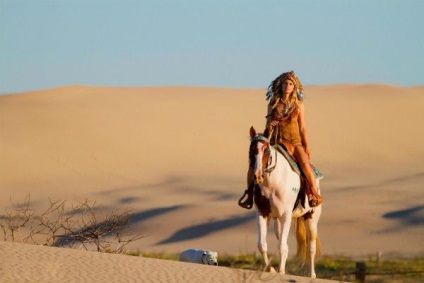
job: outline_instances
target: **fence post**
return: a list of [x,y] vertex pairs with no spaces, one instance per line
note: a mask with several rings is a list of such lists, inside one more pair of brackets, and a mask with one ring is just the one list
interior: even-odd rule
[[356,277],[356,281],[361,282],[359,283],[363,283],[365,282],[366,272],[366,266],[365,262],[361,261],[362,262],[356,262],[356,274],[355,272]]
[[376,262],[378,267],[381,267],[382,257],[382,252],[380,251],[378,252],[377,253],[376,258]]

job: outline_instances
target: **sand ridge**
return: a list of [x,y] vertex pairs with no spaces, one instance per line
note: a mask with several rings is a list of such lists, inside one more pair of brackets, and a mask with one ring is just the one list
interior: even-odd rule
[[[127,282],[219,282],[278,282],[294,280],[296,282],[311,282],[308,278],[290,275],[281,275],[262,272],[211,266],[173,261],[122,255],[93,252],[61,248],[46,247],[34,245],[0,242],[0,249],[2,256],[0,270],[0,281],[6,283],[11,282],[15,283],[20,282]],[[313,282],[332,282],[328,280],[314,279]]]

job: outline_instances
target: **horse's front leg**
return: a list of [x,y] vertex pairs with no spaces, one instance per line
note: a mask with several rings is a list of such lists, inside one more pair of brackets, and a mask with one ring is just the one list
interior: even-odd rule
[[267,234],[268,218],[264,217],[258,212],[257,211],[258,217],[258,223],[257,221],[258,227],[258,249],[261,254],[263,258],[266,269],[267,270],[271,270],[272,266],[271,268],[269,260],[267,253],[267,239],[266,241]]
[[277,221],[280,221],[281,230],[280,231],[279,244],[278,249],[280,257],[279,273],[281,274],[285,274],[285,268],[289,250],[287,240],[288,242],[288,238],[292,219],[292,217],[291,213],[289,213],[285,212],[282,216],[277,219]]

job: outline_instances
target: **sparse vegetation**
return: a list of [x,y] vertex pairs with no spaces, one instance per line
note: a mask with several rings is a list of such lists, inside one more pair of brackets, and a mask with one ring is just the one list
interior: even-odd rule
[[[375,258],[371,256],[364,261],[367,268],[365,282],[374,283],[396,283],[400,282],[413,283],[424,282],[424,255],[420,256],[405,258],[397,257],[390,258],[377,262]],[[338,256],[322,256],[317,260],[316,267],[316,271],[319,278],[355,282],[356,266],[357,260],[348,257]],[[219,266],[252,270],[261,272],[264,268],[260,254],[252,253],[254,254],[226,255],[220,255],[218,259]],[[286,266],[286,273],[301,276],[307,276],[307,271],[306,267],[300,267],[295,260],[289,259]],[[178,254],[150,253],[133,253],[132,255],[172,260],[177,260]],[[273,266],[277,266],[278,260],[274,257],[271,261]]]
[[73,248],[82,248],[88,250],[96,250],[100,252],[121,253],[128,244],[144,237],[140,234],[135,235],[123,233],[124,229],[129,223],[131,216],[131,212],[129,209],[121,210],[106,211],[97,206],[95,201],[87,199],[83,201],[69,204],[69,202],[63,200],[49,201],[49,206],[44,210],[39,213],[31,206],[30,198],[28,195],[23,202],[18,204],[12,203],[12,209],[5,211],[4,215],[0,217],[0,229],[2,232],[4,241],[27,243],[51,246],[57,246]]

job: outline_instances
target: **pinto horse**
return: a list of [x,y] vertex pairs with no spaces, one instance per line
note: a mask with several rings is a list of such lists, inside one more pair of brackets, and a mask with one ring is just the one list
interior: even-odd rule
[[[267,253],[267,227],[272,218],[274,221],[274,229],[278,242],[278,249],[280,260],[278,272],[284,275],[286,262],[289,250],[287,242],[292,220],[294,219],[297,243],[297,256],[303,265],[306,261],[308,247],[309,255],[310,277],[316,278],[314,263],[315,256],[320,250],[320,243],[317,234],[317,226],[321,213],[321,205],[311,208],[305,197],[300,203],[296,203],[301,185],[301,180],[299,174],[293,170],[290,164],[284,156],[271,145],[269,139],[263,135],[256,133],[255,129],[251,126],[250,130],[251,142],[249,152],[250,169],[255,183],[255,202],[257,209],[258,237],[258,247],[267,268],[271,265]],[[261,207],[264,202],[267,207],[265,210]],[[317,180],[318,194],[319,192],[319,181]]]

